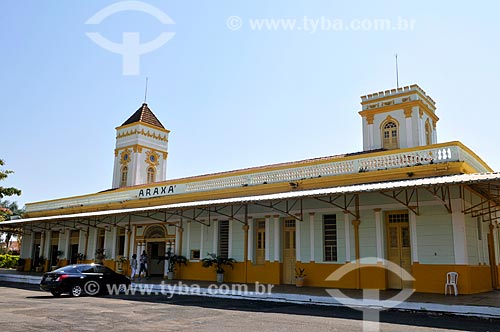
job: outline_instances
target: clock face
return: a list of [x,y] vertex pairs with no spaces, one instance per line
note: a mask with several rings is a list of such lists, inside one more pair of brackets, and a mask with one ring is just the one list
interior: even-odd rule
[[128,154],[124,154],[123,159],[123,160],[127,161],[125,160],[128,160],[129,157]]
[[153,155],[150,156],[150,161],[154,163],[156,160],[155,156]]

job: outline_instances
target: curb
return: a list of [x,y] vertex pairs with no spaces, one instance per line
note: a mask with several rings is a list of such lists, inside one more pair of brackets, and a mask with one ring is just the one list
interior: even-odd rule
[[[435,303],[413,302],[404,302],[397,304],[392,301],[347,299],[343,298],[342,303],[334,297],[324,296],[315,296],[299,294],[279,293],[269,293],[245,292],[230,290],[229,286],[227,290],[208,288],[192,287],[182,284],[182,286],[165,284],[148,284],[132,283],[131,286],[137,293],[143,291],[147,293],[158,295],[190,295],[219,298],[227,298],[243,300],[251,300],[273,302],[328,306],[337,307],[344,307],[347,305],[352,308],[358,310],[364,310],[368,309],[381,311],[390,309],[395,310],[407,311],[436,312],[447,314],[488,318],[500,318],[500,307],[463,305],[448,305]],[[42,277],[25,275],[5,274],[0,274],[0,281],[31,284],[39,284]]]
[[10,282],[19,283],[36,284],[40,284],[42,278],[38,276],[23,275],[7,274],[0,274],[0,281]]

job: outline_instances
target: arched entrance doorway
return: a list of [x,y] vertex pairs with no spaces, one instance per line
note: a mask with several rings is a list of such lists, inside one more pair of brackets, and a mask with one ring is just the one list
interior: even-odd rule
[[165,260],[159,258],[165,257],[166,247],[166,243],[168,234],[166,228],[160,225],[154,225],[150,226],[145,230],[144,237],[146,244],[146,250],[149,257],[149,274],[155,276],[153,275],[157,275],[163,276],[165,269]]

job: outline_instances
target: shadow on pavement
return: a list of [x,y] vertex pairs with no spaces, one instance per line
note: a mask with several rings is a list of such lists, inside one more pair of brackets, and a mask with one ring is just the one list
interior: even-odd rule
[[[346,307],[339,307],[301,304],[222,298],[208,297],[204,297],[192,295],[175,295],[171,298],[167,295],[112,295],[108,295],[104,298],[114,298],[123,300],[171,304],[171,305],[192,306],[203,308],[230,310],[253,312],[286,314],[361,320],[363,316],[362,312]],[[500,319],[494,319],[436,313],[394,310],[380,311],[380,323],[397,324],[435,328],[442,328],[469,331],[500,331]]]
[[[161,294],[155,295],[108,295],[96,297],[99,299],[110,299],[167,304],[181,306],[191,306],[209,309],[231,310],[247,312],[254,312],[293,315],[302,315],[357,320],[362,320],[362,312],[345,307],[340,307],[287,303],[210,297],[206,297],[191,295],[177,295]],[[384,323],[435,328],[451,329],[465,331],[500,331],[500,319],[492,319],[436,313],[394,310],[380,311],[380,322]],[[0,283],[5,287],[36,291],[41,295],[25,297],[34,300],[54,300],[54,297],[40,290],[37,285],[10,283]],[[62,295],[61,298],[73,298],[68,295]],[[79,298],[74,298],[76,302]]]

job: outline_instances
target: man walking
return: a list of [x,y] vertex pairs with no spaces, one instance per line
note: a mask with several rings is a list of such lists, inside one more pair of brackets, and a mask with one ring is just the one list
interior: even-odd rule
[[143,271],[145,272],[146,279],[149,279],[148,266],[148,261],[147,263],[148,257],[146,252],[145,249],[140,257],[140,264],[139,277],[139,281],[141,280],[141,276]]

